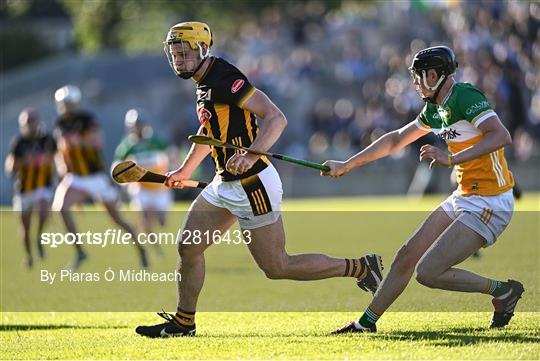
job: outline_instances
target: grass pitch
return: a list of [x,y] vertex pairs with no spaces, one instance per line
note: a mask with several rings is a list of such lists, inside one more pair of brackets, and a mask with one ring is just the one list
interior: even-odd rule
[[[201,303],[207,311],[197,313],[198,337],[186,339],[149,340],[138,336],[133,331],[136,325],[160,322],[150,302],[142,312],[14,312],[9,300],[19,297],[19,302],[34,298],[44,304],[58,296],[54,291],[28,286],[34,282],[40,268],[59,268],[73,254],[70,246],[49,251],[47,260],[30,273],[21,266],[22,246],[14,230],[17,223],[8,215],[3,216],[1,234],[2,310],[0,332],[0,359],[329,359],[519,359],[538,360],[540,356],[539,267],[539,195],[526,194],[524,200],[516,204],[518,211],[511,225],[494,247],[484,250],[480,259],[466,261],[464,267],[496,278],[510,275],[525,282],[526,292],[510,325],[502,330],[487,330],[491,309],[489,297],[430,290],[412,282],[393,308],[378,323],[379,333],[371,335],[327,336],[327,332],[358,316],[369,301],[369,296],[355,289],[349,280],[337,279],[312,282],[269,281],[255,266],[244,246],[216,246],[209,249],[207,259],[208,270],[205,287],[201,295]],[[319,251],[339,256],[375,251],[382,253],[388,266],[399,244],[409,236],[418,224],[392,223],[407,213],[419,211],[411,216],[414,221],[442,200],[442,196],[418,200],[394,197],[346,199],[286,200],[284,208],[289,252]],[[358,232],[342,231],[326,234],[316,227],[295,224],[293,212],[314,211],[349,211],[348,216],[368,219],[376,210],[389,226],[383,229],[377,224],[365,225],[358,219]],[[91,271],[105,267],[113,260],[120,265],[134,261],[134,250],[112,249],[103,258],[100,250],[89,248],[90,258],[81,271]],[[147,296],[142,288],[100,296],[115,311],[130,297],[140,302]],[[168,282],[153,289],[160,305],[167,309],[174,309],[174,284]],[[175,264],[175,254],[169,250],[165,259],[152,258],[155,270],[163,270]],[[77,300],[86,311],[91,295],[81,291]],[[99,221],[87,221],[96,229],[111,227],[105,217]],[[254,304],[268,306],[257,313]],[[178,210],[185,210],[186,204],[176,204]],[[86,216],[80,216],[80,225],[84,224]],[[471,308],[475,312],[454,312]],[[317,223],[317,215],[313,213],[312,222]],[[327,228],[339,226],[334,221]],[[125,311],[133,310],[128,302]],[[216,306],[215,299],[225,303]],[[313,227],[315,233],[306,232]]]
[[357,315],[352,313],[202,313],[197,315],[199,326],[198,337],[153,340],[140,337],[133,333],[133,325],[158,321],[151,314],[133,313],[75,313],[5,314],[0,335],[2,346],[1,357],[12,359],[174,359],[189,360],[212,359],[316,359],[320,360],[347,359],[420,359],[424,360],[445,359],[449,360],[460,359],[518,359],[529,360],[538,359],[539,351],[538,313],[520,313],[506,330],[486,330],[486,323],[489,313],[387,313],[379,323],[380,332],[376,334],[344,336],[327,336],[325,331]]

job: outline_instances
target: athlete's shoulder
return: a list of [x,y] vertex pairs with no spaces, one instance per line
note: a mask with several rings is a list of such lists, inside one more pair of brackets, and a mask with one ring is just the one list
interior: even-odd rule
[[215,57],[215,64],[219,70],[223,72],[223,74],[234,73],[241,73],[241,71],[234,65],[225,59],[220,57]]
[[10,142],[10,153],[17,155],[18,152],[23,145],[24,147],[25,142],[25,138],[21,136],[23,135],[18,134],[13,137],[12,138]]
[[56,150],[56,142],[52,134],[48,133],[43,133],[40,137],[40,142],[45,150]]
[[482,116],[493,113],[493,108],[484,93],[479,89],[468,83],[456,83],[453,98],[449,103],[451,107],[455,110],[461,119],[466,119],[471,122],[475,122],[479,116]]
[[253,94],[255,90],[245,75],[237,68],[222,58],[214,57],[211,66],[203,80],[199,85],[198,93],[202,96],[209,97],[214,103],[222,103],[241,107],[248,98]]
[[226,60],[222,58],[218,57],[213,57],[209,60],[211,61],[210,68],[207,75],[205,77],[203,82],[211,86],[220,86],[229,83],[231,78],[239,78],[247,80],[246,76],[235,66]]
[[148,140],[152,148],[157,149],[165,149],[169,147],[169,143],[166,139],[161,137],[161,136],[154,134],[148,139]]
[[125,160],[129,155],[132,151],[134,147],[134,143],[132,137],[129,135],[125,135],[122,139],[118,145],[115,150],[115,158],[119,160]]
[[478,96],[480,95],[485,97],[485,95],[483,91],[473,85],[469,83],[463,82],[459,82],[454,85],[454,90],[453,92],[456,97],[460,98],[470,96]]
[[84,119],[95,120],[95,116],[92,112],[85,110],[80,110],[79,113],[79,117]]
[[436,128],[440,126],[440,117],[437,111],[437,105],[427,102],[426,102],[423,107],[417,118],[422,124],[430,128]]
[[129,135],[125,135],[121,140],[118,146],[121,147],[132,147],[134,143],[133,138],[130,133]]

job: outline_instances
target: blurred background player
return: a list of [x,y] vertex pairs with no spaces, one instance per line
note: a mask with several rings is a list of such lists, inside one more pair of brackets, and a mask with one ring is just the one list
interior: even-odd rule
[[13,139],[10,152],[5,161],[5,167],[6,173],[12,175],[15,179],[15,186],[13,202],[13,209],[19,213],[23,228],[23,236],[26,255],[26,266],[31,269],[33,265],[33,258],[31,248],[31,218],[33,210],[37,208],[39,213],[37,237],[37,248],[39,257],[44,258],[44,250],[40,240],[48,215],[49,208],[52,197],[52,190],[54,170],[54,157],[56,150],[56,144],[52,136],[43,130],[37,113],[34,109],[28,108],[20,112],[18,119],[20,134]]
[[[63,177],[56,190],[52,207],[54,211],[60,211],[68,232],[76,233],[77,229],[70,209],[73,204],[82,202],[88,198],[102,202],[107,211],[115,223],[132,235],[133,239],[137,239],[135,229],[121,217],[116,206],[118,192],[111,184],[108,177],[105,173],[104,161],[102,155],[103,139],[100,128],[93,115],[80,109],[81,93],[78,87],[67,85],[58,89],[55,93],[55,101],[59,116],[56,122],[55,134],[59,153],[59,172]],[[81,246],[77,244],[77,257],[70,267],[76,270],[87,257]],[[147,267],[146,253],[140,244],[135,243],[139,254],[141,265]]]
[[[161,174],[166,173],[169,168],[169,159],[174,165],[178,160],[176,148],[171,146],[164,140],[154,134],[153,128],[149,125],[146,113],[140,109],[129,109],[125,115],[125,121],[126,135],[116,149],[115,156],[116,161],[132,160],[141,166],[151,171]],[[166,213],[172,205],[172,192],[164,185],[152,183],[130,183],[127,188],[134,209],[141,212],[142,223],[145,234],[151,233],[155,222],[162,226],[166,224]],[[163,253],[157,243],[159,254]]]

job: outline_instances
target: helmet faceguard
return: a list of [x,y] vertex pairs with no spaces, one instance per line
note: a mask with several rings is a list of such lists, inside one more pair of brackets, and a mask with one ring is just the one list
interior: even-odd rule
[[[430,97],[422,97],[425,102],[436,103],[436,99],[443,85],[450,76],[454,75],[458,66],[458,63],[452,50],[445,46],[437,46],[422,50],[416,54],[413,59],[412,64],[409,68],[412,77],[419,76],[424,87],[435,93]],[[433,86],[429,86],[427,82],[427,72],[431,69],[436,71],[439,77],[437,83]]]
[[[176,75],[184,79],[189,79],[200,69],[210,54],[209,50],[213,42],[211,33],[208,25],[198,22],[183,22],[175,25],[170,29],[164,42],[164,49],[170,65]],[[181,57],[182,64],[186,65],[191,59],[186,59],[186,54],[189,50],[198,50],[200,60],[196,66],[190,70],[178,70],[175,66],[175,60],[172,55]],[[206,48],[201,45],[206,44]]]

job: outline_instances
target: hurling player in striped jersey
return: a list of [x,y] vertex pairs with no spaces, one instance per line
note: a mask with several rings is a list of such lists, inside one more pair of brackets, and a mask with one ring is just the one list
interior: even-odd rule
[[396,152],[430,132],[434,132],[447,143],[448,151],[429,145],[421,146],[420,161],[430,159],[430,169],[437,165],[456,168],[458,189],[436,208],[413,235],[398,251],[389,272],[382,282],[369,306],[359,320],[349,323],[333,333],[364,332],[376,332],[376,321],[402,293],[416,269],[416,280],[427,287],[455,291],[487,294],[493,296],[494,313],[489,325],[493,328],[507,325],[524,290],[520,282],[512,280],[505,281],[492,279],[455,267],[481,248],[491,246],[508,225],[513,214],[514,202],[512,191],[514,181],[504,155],[504,147],[511,143],[511,136],[500,120],[482,91],[467,83],[458,82],[453,78],[458,65],[453,51],[444,45],[422,50],[415,55],[409,69],[418,93],[425,102],[425,106],[416,119],[400,129],[385,134],[365,149],[343,162],[331,160],[324,163],[332,169],[322,175],[337,177],[344,175],[349,171]]
[[[316,280],[337,277],[349,277],[354,279],[359,287],[367,291],[375,292],[382,276],[382,266],[380,256],[373,254],[355,258],[337,258],[315,253],[289,254],[285,248],[286,238],[281,216],[282,186],[279,174],[267,157],[254,155],[223,148],[194,143],[180,168],[168,173],[165,184],[172,188],[181,187],[183,180],[189,179],[202,160],[211,154],[216,167],[216,174],[213,180],[192,203],[184,222],[178,246],[182,279],[177,285],[177,312],[173,314],[163,312],[157,313],[167,321],[153,325],[136,327],[136,332],[143,336],[154,338],[185,336],[194,336],[196,332],[195,314],[198,300],[205,279],[205,250],[216,242],[207,238],[200,242],[191,242],[190,234],[197,232],[209,234],[225,234],[233,224],[238,221],[246,244],[254,260],[269,279]],[[222,58],[209,54],[214,38],[208,24],[191,21],[177,24],[170,29],[165,40],[165,51],[175,75],[183,79],[193,79],[196,83],[196,109],[200,125],[199,133],[258,151],[267,151],[279,138],[287,123],[284,114],[263,92],[255,88],[240,70]]]
[[33,260],[30,237],[32,213],[36,209],[39,215],[38,220],[37,244],[38,256],[44,259],[44,248],[41,242],[41,235],[48,217],[50,205],[52,198],[55,172],[54,165],[54,156],[57,150],[55,141],[51,134],[46,133],[43,128],[37,111],[31,108],[27,108],[20,112],[18,120],[20,132],[12,141],[11,148],[5,162],[6,174],[12,175],[15,181],[14,186],[13,209],[20,214],[20,218],[23,228],[23,237],[26,256],[25,262],[28,268],[32,268]]

